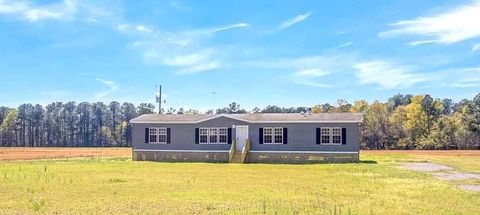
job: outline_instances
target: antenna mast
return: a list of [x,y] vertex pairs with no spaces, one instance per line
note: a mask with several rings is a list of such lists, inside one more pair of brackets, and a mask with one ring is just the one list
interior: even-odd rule
[[161,106],[162,100],[161,95],[162,87],[163,86],[159,85],[159,93],[157,97],[156,95],[156,101],[158,102],[159,106],[158,110],[158,114],[162,114],[162,111]]

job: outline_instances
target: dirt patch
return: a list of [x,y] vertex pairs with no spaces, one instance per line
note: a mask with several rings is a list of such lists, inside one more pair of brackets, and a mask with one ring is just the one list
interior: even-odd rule
[[461,180],[476,179],[480,179],[480,174],[466,173],[434,173],[431,175],[433,175],[438,178],[444,180]]
[[42,148],[38,147],[34,148],[25,148],[15,147],[11,148],[7,147],[1,148],[0,146],[0,160],[21,160],[44,159],[61,158],[84,157],[127,157],[131,156],[131,148]]
[[447,166],[438,164],[430,163],[403,163],[402,166],[408,169],[418,171],[430,172],[434,172],[444,170],[451,170],[452,168]]
[[460,185],[459,188],[469,191],[475,191],[480,192],[480,185]]

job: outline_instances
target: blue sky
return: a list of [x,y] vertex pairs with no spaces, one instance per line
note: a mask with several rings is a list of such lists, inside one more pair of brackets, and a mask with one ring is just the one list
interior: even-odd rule
[[16,106],[22,103],[48,104],[53,101],[107,101],[154,102],[155,84],[162,84],[166,107],[182,107],[203,110],[220,108],[235,100],[247,109],[273,104],[281,106],[308,106],[345,99],[351,102],[361,99],[384,101],[396,93],[424,94],[455,99],[471,98],[480,91],[480,1],[474,1],[278,1],[188,1],[184,0],[144,1],[80,1],[72,0],[58,1],[0,0],[0,105]]

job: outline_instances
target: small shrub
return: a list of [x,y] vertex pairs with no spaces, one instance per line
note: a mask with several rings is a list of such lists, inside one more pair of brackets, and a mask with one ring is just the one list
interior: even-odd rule
[[32,197],[29,199],[31,208],[36,212],[40,212],[43,211],[44,208],[46,204],[46,201],[44,199],[40,199],[35,197]]

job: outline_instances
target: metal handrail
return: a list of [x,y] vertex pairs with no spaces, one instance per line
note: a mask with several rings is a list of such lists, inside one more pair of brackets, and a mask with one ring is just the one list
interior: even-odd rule
[[241,163],[244,163],[245,161],[246,156],[247,154],[250,150],[250,140],[248,139],[246,139],[245,144],[243,147],[242,152]]
[[236,140],[232,140],[231,148],[229,152],[229,163],[232,161],[234,153],[235,153],[236,145]]

